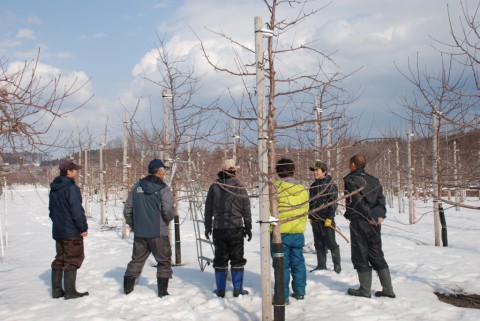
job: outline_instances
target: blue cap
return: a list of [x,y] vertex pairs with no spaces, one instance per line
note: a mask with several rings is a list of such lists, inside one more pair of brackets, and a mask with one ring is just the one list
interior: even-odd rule
[[148,168],[149,171],[161,168],[165,168],[168,169],[168,168],[161,160],[157,159],[154,159],[149,163]]

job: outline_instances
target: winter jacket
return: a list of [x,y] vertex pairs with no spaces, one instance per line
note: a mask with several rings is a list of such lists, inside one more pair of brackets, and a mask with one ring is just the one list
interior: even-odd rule
[[49,216],[52,221],[52,237],[55,239],[60,239],[80,236],[81,233],[88,231],[88,226],[84,211],[82,204],[82,197],[79,187],[76,185],[74,180],[66,176],[59,176],[54,179],[50,185],[49,204]]
[[125,203],[123,212],[126,222],[134,231],[134,237],[153,237],[168,236],[168,226],[170,222],[174,217],[173,208],[173,195],[169,187],[160,179],[154,175],[148,175],[133,186]]
[[[322,179],[316,179],[311,185],[309,191],[309,211],[313,211],[313,210],[318,208],[324,204],[334,201],[338,198],[338,189],[336,185],[333,181],[331,176],[327,175]],[[333,220],[335,215],[336,203],[323,209],[310,214],[310,218],[320,217],[324,219],[329,219]]]
[[219,172],[217,181],[211,185],[208,191],[205,206],[204,218],[206,230],[219,229],[231,229],[244,227],[247,229],[252,229],[250,201],[246,190],[240,182],[231,174],[224,171]]
[[379,217],[386,218],[385,198],[383,193],[383,189],[378,179],[371,175],[365,172],[364,168],[359,168],[344,177],[345,194],[347,194],[355,191],[364,186],[364,189],[358,193],[346,199],[346,207],[345,218],[352,220],[362,218],[362,219],[373,220],[377,222]]
[[[304,186],[291,177],[289,177],[274,181],[277,188],[278,197],[278,201],[279,220],[283,220],[288,218],[307,213],[309,205],[309,196],[307,191]],[[283,223],[280,226],[280,230],[281,234],[291,234],[304,233],[306,228],[307,216],[304,216],[289,222]]]

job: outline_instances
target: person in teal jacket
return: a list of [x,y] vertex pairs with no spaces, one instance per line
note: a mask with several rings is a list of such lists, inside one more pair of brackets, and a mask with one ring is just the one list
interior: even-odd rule
[[[280,229],[284,254],[285,297],[285,301],[288,305],[290,293],[290,274],[292,278],[291,284],[293,292],[291,296],[298,300],[303,300],[306,293],[306,266],[303,254],[303,250],[305,243],[304,231],[306,230],[307,214],[297,219],[281,224]],[[305,187],[294,178],[295,166],[292,160],[285,158],[277,160],[276,169],[279,179],[274,182],[277,189],[278,201],[278,217],[280,221],[307,213],[309,208],[309,194]]]

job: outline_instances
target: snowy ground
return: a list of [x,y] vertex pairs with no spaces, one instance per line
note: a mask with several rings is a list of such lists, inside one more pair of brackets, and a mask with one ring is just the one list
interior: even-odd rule
[[[157,298],[155,269],[150,266],[154,260],[150,258],[133,293],[127,296],[122,293],[123,274],[131,255],[132,239],[121,240],[120,230],[107,230],[98,225],[99,205],[92,204],[89,235],[86,239],[86,260],[78,273],[77,288],[82,291],[89,290],[90,296],[74,300],[51,299],[50,278],[50,264],[54,256],[54,242],[51,238],[51,225],[48,215],[48,189],[19,186],[6,193],[6,202],[0,201],[0,216],[5,239],[5,220],[7,216],[8,248],[0,265],[0,320],[187,320],[232,321],[261,320],[260,266],[258,228],[254,228],[253,242],[246,243],[246,256],[247,260],[245,286],[251,295],[232,298],[230,283],[226,299],[219,299],[212,292],[214,285],[213,268],[209,266],[202,273],[198,265],[192,221],[182,218],[182,266],[176,266],[169,288],[170,297]],[[464,209],[457,211],[453,208],[446,209],[449,247],[434,247],[432,205],[419,202],[417,208],[418,224],[408,225],[408,214],[398,214],[397,209],[390,209],[383,230],[384,251],[391,270],[396,299],[380,298],[357,298],[346,295],[347,287],[358,285],[357,276],[350,261],[350,247],[341,237],[336,238],[341,248],[343,272],[338,275],[333,272],[330,257],[328,261],[330,270],[308,273],[307,297],[302,302],[291,298],[291,304],[286,307],[286,320],[358,320],[480,320],[480,310],[455,307],[439,301],[433,292],[451,293],[455,292],[480,293],[480,211]],[[118,224],[113,217],[121,215],[121,207],[108,205],[109,224]],[[308,270],[315,266],[315,255],[307,247],[305,256]],[[349,236],[347,220],[340,216],[336,221],[344,234]],[[378,279],[374,274],[372,291],[381,289]],[[480,205],[478,198],[471,198],[467,204]],[[313,241],[309,225],[306,235],[307,242]],[[254,206],[253,213],[258,217],[258,207]]]

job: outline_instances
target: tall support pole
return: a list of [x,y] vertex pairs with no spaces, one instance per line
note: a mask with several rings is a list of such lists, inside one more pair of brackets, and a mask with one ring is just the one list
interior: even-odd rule
[[104,140],[104,136],[102,135],[100,139],[100,151],[99,158],[100,156],[99,168],[100,166],[99,174],[100,186],[99,190],[100,210],[100,224],[105,224],[105,199],[104,178],[104,171],[103,156],[103,152],[105,145]]
[[169,121],[168,102],[168,98],[172,98],[171,97],[167,92],[167,88],[163,88],[162,94],[163,102],[163,111],[164,133],[164,147],[162,151],[162,160],[164,160],[168,159],[169,155],[167,150],[169,145]]
[[84,200],[84,205],[85,215],[88,219],[89,215],[89,197],[90,199],[89,186],[90,182],[89,181],[89,175],[88,170],[89,172],[88,163],[88,154],[89,148],[86,148],[84,152],[84,176],[85,174],[84,180],[85,184],[84,185],[84,196],[83,194]]
[[453,153],[454,173],[454,180],[455,192],[454,190],[455,196],[455,201],[456,205],[455,207],[456,211],[460,211],[460,206],[458,205],[460,202],[459,192],[458,169],[457,150],[457,146],[456,141],[453,141]]
[[387,155],[387,164],[388,174],[387,172],[388,182],[389,191],[388,194],[388,203],[390,208],[393,208],[393,187],[392,180],[391,161],[391,150],[392,149],[388,148]]
[[315,134],[314,141],[315,151],[314,153],[315,157],[315,161],[319,161],[320,159],[320,146],[319,127],[320,125],[318,101],[317,96],[315,96],[314,99],[314,130]]
[[432,188],[433,202],[434,224],[434,228],[435,246],[441,246],[441,224],[439,210],[440,202],[438,201],[439,195],[439,187],[438,164],[439,160],[438,149],[438,127],[437,112],[435,108],[432,113],[432,160],[433,158],[432,167]]
[[409,224],[413,224],[415,220],[414,217],[414,207],[413,198],[412,177],[412,158],[411,145],[413,136],[413,132],[407,132],[407,164],[408,168],[407,177],[407,190],[409,202]]
[[332,164],[331,159],[331,145],[332,147],[331,138],[331,127],[329,124],[327,127],[327,168],[331,168]]
[[[123,150],[122,177],[122,188],[123,192],[122,195],[122,199],[123,203],[125,203],[127,199],[128,195],[128,166],[127,162],[128,142],[128,130],[129,122],[127,118],[125,116],[124,125]],[[122,238],[125,239],[126,237],[126,224],[125,219],[122,214]]]
[[402,201],[403,195],[403,193],[401,185],[400,166],[399,146],[399,142],[398,139],[395,143],[396,149],[396,166],[397,180],[398,200],[398,207],[399,213],[404,213]]
[[[261,222],[269,222],[269,204],[267,182],[268,177],[267,132],[267,126],[265,114],[265,84],[263,54],[263,50],[262,17],[254,17],[255,45],[256,71],[257,116],[258,124],[258,173],[259,180],[258,184],[259,202],[259,214]],[[261,275],[262,285],[261,283],[262,293],[262,321],[272,321],[272,312],[271,305],[272,301],[271,290],[270,247],[270,228],[269,224],[263,223],[260,226]]]
[[232,157],[236,165],[237,159],[237,140],[238,136],[236,132],[236,120],[234,119],[232,119],[232,124],[233,140]]

